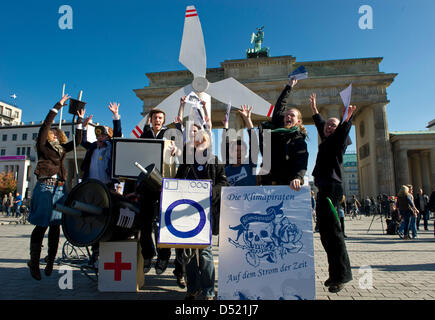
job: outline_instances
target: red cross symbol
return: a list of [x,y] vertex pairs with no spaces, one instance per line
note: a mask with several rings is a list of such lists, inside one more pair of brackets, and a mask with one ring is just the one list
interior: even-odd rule
[[104,263],[104,270],[114,270],[114,281],[121,281],[121,276],[122,270],[131,270],[131,263],[122,263],[122,252],[115,252],[115,262],[113,263]]

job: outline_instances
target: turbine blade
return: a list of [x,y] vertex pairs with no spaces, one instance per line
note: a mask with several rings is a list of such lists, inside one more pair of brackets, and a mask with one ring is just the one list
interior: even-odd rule
[[194,6],[188,6],[186,10],[184,26],[182,39],[179,58],[179,62],[183,64],[187,69],[193,73],[194,77],[206,77],[206,54],[202,29],[197,12]]
[[253,107],[252,113],[256,114],[270,117],[272,113],[273,109],[273,105],[255,93],[233,78],[227,78],[227,79],[213,83],[209,83],[209,88],[205,91],[214,98],[226,104],[231,103],[232,106],[239,108],[243,105],[248,105]]

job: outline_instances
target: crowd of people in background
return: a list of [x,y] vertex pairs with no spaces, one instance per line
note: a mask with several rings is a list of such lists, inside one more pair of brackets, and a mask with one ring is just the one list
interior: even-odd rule
[[[359,199],[354,195],[347,198],[344,195],[337,208],[340,217],[341,227],[345,238],[347,237],[344,231],[344,217],[347,216],[351,217],[381,215],[386,219],[386,230],[388,235],[397,235],[401,238],[406,240],[413,239],[418,239],[418,233],[420,230],[429,231],[429,223],[435,212],[435,190],[430,196],[424,193],[422,188],[418,188],[418,192],[414,192],[413,185],[402,185],[397,195],[379,194],[376,198],[367,196]],[[314,195],[312,198],[312,208],[316,206]],[[434,222],[434,237],[435,235],[435,220]],[[316,226],[315,231],[319,232]]]
[[26,198],[23,199],[21,194],[17,192],[11,192],[3,194],[1,198],[1,213],[6,217],[13,217],[17,218],[21,216],[28,210],[28,206],[30,199]]

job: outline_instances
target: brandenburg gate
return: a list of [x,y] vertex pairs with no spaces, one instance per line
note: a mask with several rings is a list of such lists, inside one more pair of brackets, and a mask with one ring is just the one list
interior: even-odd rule
[[[309,98],[312,92],[316,93],[319,111],[325,119],[332,116],[340,118],[343,107],[339,92],[352,83],[352,95],[351,104],[358,106],[353,121],[355,129],[360,189],[360,195],[369,196],[376,196],[380,193],[391,195],[397,192],[395,181],[394,164],[388,129],[386,110],[389,102],[386,90],[394,80],[397,74],[380,72],[379,65],[383,58],[364,58],[318,61],[298,61],[292,56],[280,56],[223,61],[220,68],[207,68],[207,78],[211,83],[233,77],[273,105],[288,81],[288,75],[302,64],[307,69],[309,78],[299,81],[293,89],[289,105],[299,108],[302,112],[304,124],[313,124]],[[146,115],[152,107],[156,106],[165,98],[178,89],[192,82],[193,76],[188,70],[151,73],[146,74],[149,80],[149,86],[134,91],[143,104],[142,115]],[[211,99],[213,128],[222,128],[222,121],[227,106],[216,100]],[[230,127],[237,129],[243,127],[243,122],[235,110],[232,109]],[[254,126],[267,118],[253,115]],[[311,153],[310,157],[316,157]]]

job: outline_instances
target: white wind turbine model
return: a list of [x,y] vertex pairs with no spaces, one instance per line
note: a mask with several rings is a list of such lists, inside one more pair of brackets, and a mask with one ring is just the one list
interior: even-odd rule
[[[236,80],[231,77],[211,84],[206,78],[206,54],[203,35],[201,26],[197,12],[194,6],[188,6],[186,9],[184,27],[181,46],[180,50],[179,61],[193,74],[194,78],[192,83],[174,92],[155,107],[166,112],[166,120],[171,121],[177,116],[180,98],[187,95],[194,90],[197,93],[205,93],[218,100],[226,104],[230,103],[237,108],[243,105],[248,105],[253,106],[253,113],[260,115],[270,116],[273,109],[272,105]],[[144,126],[138,125],[140,129]],[[143,119],[140,123],[144,123]]]

